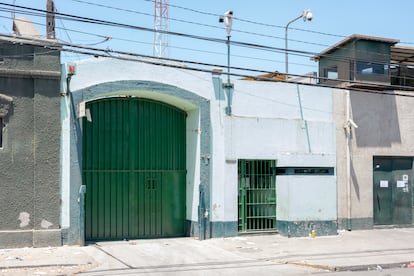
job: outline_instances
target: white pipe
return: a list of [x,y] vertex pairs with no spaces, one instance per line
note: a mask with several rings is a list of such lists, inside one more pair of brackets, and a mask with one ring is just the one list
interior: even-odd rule
[[347,173],[346,171],[347,187],[347,224],[348,230],[352,230],[351,223],[351,155],[350,157],[351,151],[351,147],[350,143],[351,143],[350,137],[351,133],[351,127],[349,123],[350,121],[350,93],[347,89],[346,94],[346,122],[345,126],[346,140],[346,165]]

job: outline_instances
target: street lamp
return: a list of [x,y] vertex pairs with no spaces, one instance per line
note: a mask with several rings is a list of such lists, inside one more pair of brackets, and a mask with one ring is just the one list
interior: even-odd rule
[[224,24],[226,28],[227,40],[227,83],[222,84],[224,89],[225,87],[227,94],[227,102],[226,113],[227,115],[231,115],[232,93],[233,88],[233,84],[230,81],[230,40],[232,28],[233,12],[232,10],[225,12],[224,15],[219,17],[219,22]]
[[230,11],[225,12],[224,15],[219,17],[219,21],[220,23],[224,23],[226,28],[227,38],[228,57],[228,80],[228,84],[230,81],[230,40],[232,28],[233,11],[230,10]]
[[304,21],[311,21],[313,17],[313,15],[309,8],[308,10],[304,10],[301,15],[288,22],[288,23],[285,27],[285,72],[287,76],[288,74],[288,29],[290,24],[296,21],[301,18],[303,18]]

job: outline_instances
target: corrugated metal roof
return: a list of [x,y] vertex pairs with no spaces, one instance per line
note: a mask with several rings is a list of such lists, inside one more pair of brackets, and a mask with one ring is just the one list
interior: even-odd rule
[[399,64],[411,66],[414,66],[414,47],[400,46],[392,46],[391,49],[391,58],[390,63],[393,64]]
[[330,47],[316,55],[311,58],[311,60],[317,61],[320,57],[330,53],[336,49],[343,47],[345,45],[357,40],[367,40],[380,42],[387,43],[394,45],[394,44],[399,43],[399,40],[387,38],[371,36],[356,34],[352,34],[354,35],[349,36]]

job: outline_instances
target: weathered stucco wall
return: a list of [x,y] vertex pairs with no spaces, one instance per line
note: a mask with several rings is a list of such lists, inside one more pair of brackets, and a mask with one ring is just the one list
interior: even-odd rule
[[[353,91],[350,92],[350,116],[359,128],[352,128],[350,148],[350,183],[347,176],[346,141],[345,131],[343,127],[346,123],[346,92],[342,90],[337,92],[334,99],[336,128],[337,150],[338,201],[338,217],[340,228],[349,229],[373,228],[373,156],[414,156],[414,127],[412,123],[414,98]],[[350,204],[348,204],[348,189],[350,193]]]
[[0,247],[43,246],[55,246],[61,244],[60,229],[60,190],[59,179],[60,167],[59,163],[60,131],[59,89],[60,85],[60,51],[51,51],[40,46],[23,46],[4,42],[0,48],[0,56],[4,57],[0,67],[0,93],[12,98],[11,108],[4,118],[5,125],[3,147],[0,151],[0,212],[1,216],[0,227]]

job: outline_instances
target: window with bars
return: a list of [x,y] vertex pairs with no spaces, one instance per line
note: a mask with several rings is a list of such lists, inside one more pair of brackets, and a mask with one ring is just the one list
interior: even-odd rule
[[267,231],[276,230],[276,180],[275,176],[276,168],[276,160],[238,160],[238,182],[239,188],[238,203],[239,207],[238,222],[238,228],[239,232],[259,231]]

